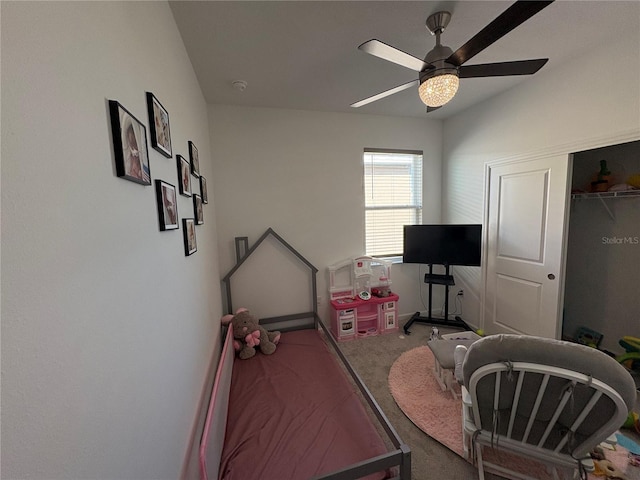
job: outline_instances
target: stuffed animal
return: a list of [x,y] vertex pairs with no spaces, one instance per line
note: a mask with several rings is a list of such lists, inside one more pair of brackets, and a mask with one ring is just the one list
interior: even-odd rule
[[608,480],[627,480],[625,474],[614,465],[611,461],[605,459],[603,460],[594,460],[594,469],[593,474],[596,476],[604,476]]
[[256,352],[256,346],[264,354],[269,355],[275,352],[277,343],[279,342],[281,334],[277,331],[269,332],[263,327],[259,325],[259,320],[245,308],[239,308],[235,315],[229,314],[222,317],[221,322],[224,325],[231,324],[233,330],[234,344],[234,348],[238,353],[239,358],[246,359],[253,357]]

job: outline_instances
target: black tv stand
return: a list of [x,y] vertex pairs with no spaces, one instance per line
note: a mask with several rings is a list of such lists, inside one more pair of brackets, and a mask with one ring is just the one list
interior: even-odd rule
[[[428,317],[420,316],[420,312],[416,312],[403,327],[405,334],[410,335],[409,329],[413,323],[417,322],[426,324],[437,325],[455,328],[461,328],[465,330],[471,330],[469,326],[459,316],[455,316],[453,320],[448,318],[448,305],[449,287],[455,285],[454,277],[449,272],[449,264],[445,265],[446,270],[445,274],[433,274],[433,265],[429,263],[429,272],[424,277],[424,283],[429,284]],[[432,285],[445,285],[445,291],[444,318],[436,318],[432,317]]]

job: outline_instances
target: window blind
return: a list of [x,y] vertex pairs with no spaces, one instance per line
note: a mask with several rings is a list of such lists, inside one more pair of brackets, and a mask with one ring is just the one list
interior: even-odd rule
[[420,224],[422,219],[422,169],[423,157],[422,152],[412,151],[364,150],[365,234],[365,255],[376,256],[402,256],[403,246],[403,225],[408,224]]

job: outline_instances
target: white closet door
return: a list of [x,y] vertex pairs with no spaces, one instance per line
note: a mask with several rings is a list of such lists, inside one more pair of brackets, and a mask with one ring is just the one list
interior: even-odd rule
[[566,219],[568,156],[564,155],[505,164],[488,165],[487,209],[485,263],[484,327],[487,333],[511,333],[537,335],[552,338],[561,338],[561,322],[563,261],[562,254]]

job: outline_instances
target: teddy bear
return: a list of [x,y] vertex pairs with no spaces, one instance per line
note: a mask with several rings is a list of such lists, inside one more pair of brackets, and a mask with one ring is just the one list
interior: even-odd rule
[[234,343],[233,341],[234,348],[238,353],[239,359],[247,359],[255,356],[257,346],[263,354],[269,355],[275,352],[277,343],[279,342],[281,334],[279,331],[269,332],[259,324],[258,318],[253,315],[245,308],[241,308],[237,310],[235,315],[229,314],[222,317],[221,322],[224,325],[231,324],[233,331]]

